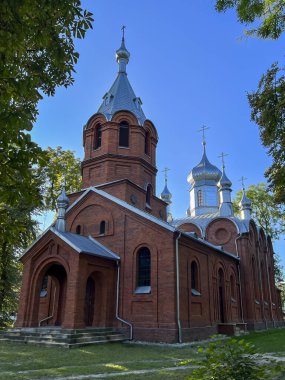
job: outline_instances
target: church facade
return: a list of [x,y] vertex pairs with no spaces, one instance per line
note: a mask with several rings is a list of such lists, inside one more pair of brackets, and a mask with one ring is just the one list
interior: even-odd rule
[[60,326],[65,329],[81,329],[95,327],[111,327],[124,331],[128,338],[147,341],[182,342],[205,338],[217,332],[233,334],[238,329],[258,329],[283,325],[280,293],[274,282],[273,250],[271,241],[250,217],[250,202],[244,193],[240,206],[240,217],[234,216],[231,200],[231,183],[226,175],[224,165],[221,171],[208,161],[204,140],[202,158],[199,164],[191,170],[187,179],[190,185],[190,203],[186,217],[173,219],[170,209],[171,195],[166,184],[160,197],[156,197],[156,148],[159,134],[152,122],[144,116],[141,99],[136,96],[128,79],[126,69],[130,56],[123,37],[121,46],[116,53],[119,71],[114,83],[105,95],[97,113],[90,117],[83,130],[84,158],[82,165],[83,191],[66,195],[64,189],[58,199],[58,219],[26,251],[21,259],[24,266],[21,294],[16,326],[20,328],[43,326]]

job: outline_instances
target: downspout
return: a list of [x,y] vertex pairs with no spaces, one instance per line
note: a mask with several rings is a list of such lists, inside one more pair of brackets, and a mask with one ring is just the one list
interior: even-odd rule
[[[243,307],[242,292],[241,279],[240,266],[240,262],[239,260],[238,267],[238,271],[239,285],[240,301],[241,315],[242,323],[244,323],[244,314]],[[240,258],[237,242],[242,236],[240,233],[235,239],[236,252],[238,257]]]
[[129,340],[133,340],[133,327],[131,323],[119,317],[119,296],[120,278],[120,265],[118,260],[117,263],[117,283],[116,300],[116,319],[130,327],[130,335]]
[[268,248],[268,244],[267,247],[267,251],[265,255],[266,268],[267,276],[267,282],[269,291],[270,305],[271,317],[273,322],[273,326],[276,327],[276,323],[273,315],[272,300],[271,285],[269,276],[268,263],[267,256]]
[[180,283],[179,279],[180,275],[179,266],[179,249],[178,240],[179,240],[181,236],[181,232],[179,232],[179,234],[176,239],[176,298],[177,304],[176,302],[177,312],[177,316],[178,336],[178,342],[181,343],[182,343],[182,333],[180,317]]
[[263,282],[261,277],[262,273],[261,274],[260,256],[260,244],[258,244],[257,258],[258,264],[258,269],[259,277],[258,275],[259,281],[259,287],[261,291],[261,299],[263,315],[264,320],[266,329],[268,329],[267,319],[266,318],[264,304],[264,297],[265,293],[263,287]]

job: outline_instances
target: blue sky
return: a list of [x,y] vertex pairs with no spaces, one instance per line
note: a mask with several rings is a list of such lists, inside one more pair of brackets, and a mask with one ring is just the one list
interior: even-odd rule
[[[80,56],[76,69],[74,86],[67,89],[59,88],[53,98],[46,98],[40,103],[38,120],[33,132],[33,137],[43,148],[60,146],[75,151],[78,157],[83,158],[82,128],[90,116],[98,110],[102,97],[110,87],[116,76],[117,70],[115,51],[120,45],[121,25],[126,25],[126,45],[131,54],[127,69],[129,79],[137,96],[141,97],[145,114],[156,126],[159,136],[157,152],[157,195],[163,190],[163,168],[167,167],[171,169],[169,173],[169,187],[173,195],[173,215],[184,216],[189,203],[189,188],[186,178],[188,173],[200,160],[202,152],[201,135],[198,131],[204,124],[210,128],[206,134],[208,157],[213,164],[220,166],[219,156],[222,151],[230,155],[226,157],[226,172],[233,184],[233,196],[241,187],[239,180],[242,176],[247,177],[246,186],[264,181],[264,171],[270,164],[270,160],[260,142],[258,129],[250,120],[250,113],[246,93],[255,90],[261,76],[274,61],[284,62],[284,36],[275,42],[243,37],[243,26],[239,24],[234,11],[223,14],[215,13],[213,0],[156,0],[135,1],[131,0],[97,0],[83,1],[83,5],[94,13],[94,29],[88,33],[85,39],[76,43]],[[281,255],[285,265],[284,238],[275,245],[275,250]]]

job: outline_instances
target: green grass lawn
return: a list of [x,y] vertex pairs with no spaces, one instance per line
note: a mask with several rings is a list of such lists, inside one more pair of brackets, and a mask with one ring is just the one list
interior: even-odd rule
[[274,329],[266,331],[253,332],[243,338],[248,341],[255,345],[259,352],[264,353],[272,353],[276,352],[285,353],[285,328],[277,328],[279,329]]
[[[146,374],[134,373],[122,377],[134,380],[141,379],[147,380],[152,379],[186,379],[191,372],[191,368],[185,369],[180,367],[175,371],[166,369],[176,367],[179,362],[191,358],[198,358],[197,346],[156,346],[116,343],[90,346],[75,349],[51,348],[47,347],[6,342],[0,342],[0,379],[10,380],[51,379],[68,377],[76,380],[81,375],[85,375],[84,380],[95,378],[90,375],[115,374],[107,378],[115,379],[122,378],[118,375],[131,371],[146,370]],[[257,350],[262,353],[278,353],[285,356],[285,328],[261,332],[257,332],[247,335],[244,339],[256,345]]]

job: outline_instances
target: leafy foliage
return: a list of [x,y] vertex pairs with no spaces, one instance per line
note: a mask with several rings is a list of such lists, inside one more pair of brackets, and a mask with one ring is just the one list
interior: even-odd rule
[[56,201],[62,187],[63,183],[65,183],[65,188],[68,193],[79,191],[81,188],[82,183],[81,176],[81,163],[80,159],[75,157],[74,152],[67,150],[65,151],[59,146],[54,149],[48,147],[45,153],[46,160],[44,164],[38,168],[38,174],[41,178],[42,184],[42,192],[45,210],[54,211],[56,208]]
[[[259,226],[262,227],[266,235],[270,235],[272,239],[279,239],[280,234],[285,233],[285,226],[284,207],[279,205],[275,203],[274,197],[265,183],[261,183],[249,186],[246,190],[246,196],[250,199],[251,203],[252,211],[252,216]],[[235,212],[237,213],[239,209],[239,203],[242,197],[243,192],[242,190],[237,192],[236,196],[233,202]]]
[[[285,117],[285,77],[284,72],[285,68],[279,67],[275,62],[261,79],[259,83],[257,91],[248,94],[248,98],[251,109],[251,118],[259,127],[260,134],[263,145],[268,149],[268,153],[273,159],[273,163],[270,168],[266,171],[265,175],[268,179],[270,187],[274,194],[276,203],[281,203],[285,204],[285,186],[284,182],[285,174],[285,129],[284,125]],[[278,39],[285,30],[285,4],[284,0],[216,0],[215,9],[220,12],[224,12],[232,8],[236,10],[240,23],[258,25],[245,32],[249,35],[253,35],[262,38]]]
[[[272,239],[279,239],[281,234],[285,233],[285,225],[284,206],[276,204],[275,199],[270,190],[263,182],[258,184],[249,186],[246,192],[247,197],[251,200],[252,216],[259,226],[262,227],[266,235],[270,235]],[[274,254],[274,268],[275,278],[277,282],[283,281],[284,275],[282,266],[278,254]],[[233,202],[235,213],[238,213],[239,207],[239,203],[242,197],[243,191],[238,191]]]
[[219,339],[208,344],[206,348],[200,347],[199,352],[205,357],[199,360],[192,359],[182,362],[183,365],[191,363],[199,366],[198,368],[194,369],[192,375],[187,379],[194,380],[210,379],[213,380],[243,380],[247,379],[254,380],[269,379],[271,375],[276,375],[281,369],[275,365],[268,365],[259,363],[253,355],[256,353],[254,346],[242,340],[233,339],[227,340],[223,340],[219,338]]
[[275,63],[260,80],[257,91],[247,95],[251,108],[251,118],[259,127],[260,135],[263,145],[268,149],[268,153],[273,157],[273,165],[266,171],[265,175],[268,179],[271,188],[274,192],[276,202],[285,204],[285,188],[284,184],[285,172],[285,89],[285,68],[280,69],[276,63]]
[[220,12],[224,12],[231,8],[235,8],[237,13],[238,18],[241,23],[248,24],[256,23],[257,26],[245,32],[249,35],[254,35],[261,38],[268,38],[275,39],[279,38],[282,33],[285,29],[285,5],[284,0],[216,0],[216,9]]
[[[18,256],[29,243],[36,232],[36,225],[32,218],[36,210],[41,210],[44,204],[42,199],[46,189],[42,186],[46,167],[49,163],[48,156],[36,143],[32,142],[29,132],[32,128],[38,113],[38,103],[44,95],[54,95],[57,86],[70,86],[74,80],[72,76],[79,56],[75,49],[74,40],[84,38],[86,31],[92,27],[92,14],[82,8],[80,0],[1,0],[0,5],[0,127],[0,288],[0,324],[6,324],[15,306],[19,284],[19,265],[17,261]],[[45,207],[50,207],[45,198]]]

